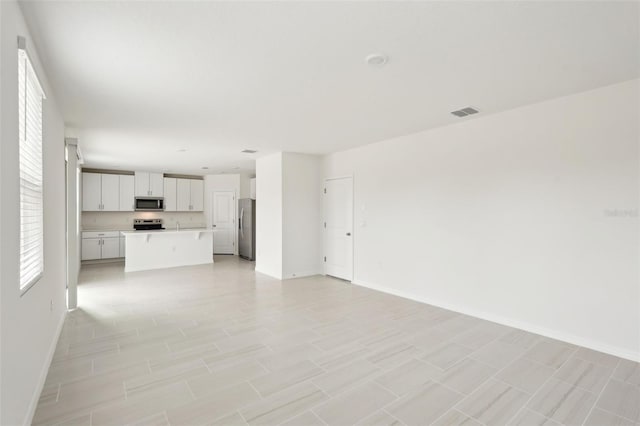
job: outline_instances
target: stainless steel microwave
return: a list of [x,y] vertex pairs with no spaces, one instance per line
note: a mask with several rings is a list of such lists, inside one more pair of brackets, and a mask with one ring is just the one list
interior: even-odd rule
[[164,198],[160,197],[135,197],[135,211],[164,211]]

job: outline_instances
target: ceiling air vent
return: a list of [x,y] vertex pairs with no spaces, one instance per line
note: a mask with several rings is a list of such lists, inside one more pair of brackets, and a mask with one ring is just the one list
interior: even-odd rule
[[252,154],[258,152],[255,150],[247,149],[240,151],[243,153]]
[[471,107],[466,107],[460,110],[454,111],[450,113],[458,117],[466,117],[464,116],[475,114],[479,112],[478,110]]

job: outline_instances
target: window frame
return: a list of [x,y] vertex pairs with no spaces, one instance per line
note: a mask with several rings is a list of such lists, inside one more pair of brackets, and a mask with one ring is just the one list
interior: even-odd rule
[[[19,215],[19,290],[21,296],[38,283],[44,274],[45,266],[44,243],[44,190],[45,186],[44,177],[44,106],[45,94],[26,47],[26,41],[24,37],[18,37],[18,47],[17,51],[18,65],[18,155]],[[30,273],[36,268],[36,274],[22,273],[25,260],[23,249],[28,243],[34,241],[37,245],[35,259],[36,265],[28,269]],[[31,229],[37,236],[25,237],[25,226],[23,222],[25,215],[25,204],[35,208],[38,226]],[[34,192],[38,198],[36,201],[24,201],[28,197],[33,198]],[[24,164],[36,161],[33,168],[29,167],[25,169]],[[36,115],[31,112],[35,107]],[[25,192],[32,193],[25,196]],[[40,102],[39,106],[34,102]]]

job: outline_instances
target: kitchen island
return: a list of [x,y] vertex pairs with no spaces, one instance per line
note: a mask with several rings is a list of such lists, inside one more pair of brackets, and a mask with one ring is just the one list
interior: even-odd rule
[[172,230],[124,231],[121,233],[125,238],[126,253],[125,258],[125,272],[129,272],[183,266],[213,263],[213,230],[200,228],[196,229]]

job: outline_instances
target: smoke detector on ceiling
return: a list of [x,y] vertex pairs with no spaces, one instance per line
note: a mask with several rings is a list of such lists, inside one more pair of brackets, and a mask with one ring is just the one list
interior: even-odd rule
[[387,55],[380,53],[369,54],[365,59],[366,63],[371,66],[376,67],[380,67],[384,65],[388,62],[389,59]]
[[256,150],[246,149],[245,149],[240,152],[244,153],[251,154],[258,152]]
[[480,111],[471,107],[466,107],[464,108],[459,110],[453,111],[450,113],[458,117],[464,117],[470,115],[475,114],[479,112]]

